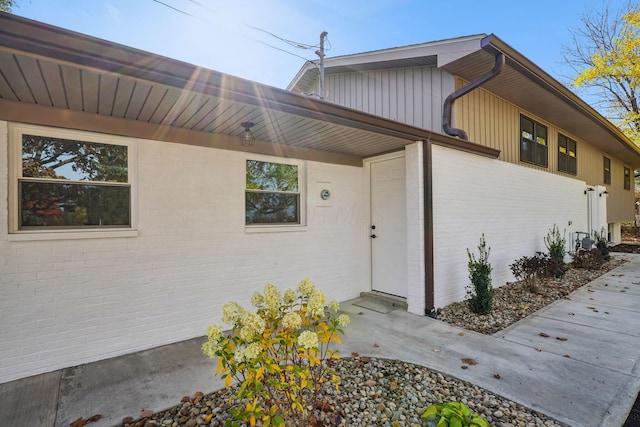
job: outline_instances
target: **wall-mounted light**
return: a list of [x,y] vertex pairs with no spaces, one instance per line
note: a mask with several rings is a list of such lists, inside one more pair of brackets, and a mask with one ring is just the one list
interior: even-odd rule
[[607,190],[604,191],[600,193],[599,192],[599,197],[603,197],[601,196],[609,194]]
[[587,194],[587,192],[591,192],[596,190],[595,189],[591,187],[588,187],[585,191],[584,189],[584,194]]
[[255,139],[251,129],[254,125],[254,123],[252,122],[242,122],[241,125],[244,129],[244,130],[239,137],[240,141],[243,146],[253,146],[255,141]]

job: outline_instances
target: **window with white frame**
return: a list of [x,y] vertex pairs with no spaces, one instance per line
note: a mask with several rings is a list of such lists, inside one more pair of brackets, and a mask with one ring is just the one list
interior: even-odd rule
[[301,188],[302,164],[297,162],[277,162],[258,160],[246,160],[245,218],[246,225],[293,225],[302,224]]
[[11,133],[12,188],[10,205],[12,209],[11,231],[93,230],[104,229],[132,229],[132,178],[130,144],[118,138],[80,132],[38,127],[16,126]]

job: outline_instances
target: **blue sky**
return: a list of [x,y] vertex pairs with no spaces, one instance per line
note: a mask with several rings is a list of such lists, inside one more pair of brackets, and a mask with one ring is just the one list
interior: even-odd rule
[[[336,56],[481,33],[493,33],[562,82],[570,72],[562,63],[562,45],[570,44],[571,38],[568,28],[580,26],[580,16],[591,10],[603,10],[603,0],[539,0],[535,2],[492,0],[481,2],[474,0],[359,0],[161,0],[168,5],[191,15],[186,15],[154,0],[18,0],[15,14],[252,80],[282,88],[288,84],[306,60],[317,60],[314,49],[295,48],[266,33],[270,32],[282,38],[305,44],[317,45],[321,31],[327,31],[330,49],[326,55]],[[626,0],[610,0],[613,8],[622,6]]]

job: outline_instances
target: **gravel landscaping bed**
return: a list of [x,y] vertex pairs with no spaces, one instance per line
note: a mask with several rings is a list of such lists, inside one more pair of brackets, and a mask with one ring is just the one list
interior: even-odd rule
[[[473,411],[483,415],[494,427],[526,426],[563,426],[563,424],[522,406],[495,395],[477,386],[441,374],[424,367],[398,361],[354,356],[334,362],[341,384],[338,390],[330,386],[322,390],[318,407],[309,408],[311,416],[308,426],[405,426],[416,427],[425,425],[420,416],[428,405],[454,400],[465,402]],[[539,283],[537,293],[528,292],[522,283],[509,283],[495,289],[492,313],[485,315],[477,315],[471,312],[464,302],[454,303],[440,310],[436,318],[453,325],[485,334],[493,334],[559,299],[565,298],[576,289],[625,262],[614,255],[600,270],[569,269],[562,279],[545,279]],[[227,409],[240,403],[233,393],[236,389],[232,387],[206,395],[185,396],[179,404],[165,411],[158,412],[137,420],[129,418],[123,420],[122,427],[181,426],[223,426],[229,417]]]
[[[330,386],[323,390],[317,407],[312,410],[308,426],[403,426],[416,427],[423,426],[420,416],[427,406],[439,402],[455,400],[465,403],[475,412],[483,415],[494,426],[564,426],[541,414],[502,398],[473,385],[409,363],[364,357],[342,358],[336,365],[336,370],[342,381],[338,391]],[[135,422],[124,423],[123,426],[149,427],[154,426],[223,426],[228,417],[227,408],[240,402],[232,394],[233,389],[221,390],[205,396],[198,394],[194,397],[185,397],[182,403],[170,409]]]
[[522,282],[508,283],[494,290],[493,304],[491,313],[484,315],[472,313],[464,302],[457,302],[438,310],[437,318],[452,325],[485,334],[493,334],[505,328],[553,302],[566,297],[572,292],[605,273],[625,262],[614,255],[599,270],[569,269],[562,279],[544,279],[539,282],[537,294],[528,291]]

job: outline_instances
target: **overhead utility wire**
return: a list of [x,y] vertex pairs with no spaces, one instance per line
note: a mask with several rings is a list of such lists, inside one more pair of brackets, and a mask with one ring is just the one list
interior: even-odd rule
[[[271,32],[255,26],[245,23],[240,23],[247,27],[264,33],[282,41],[294,47],[305,49],[311,49],[318,48],[318,45],[312,45],[298,42],[283,38]],[[200,7],[209,11],[217,14],[219,12],[209,7],[196,0],[187,0]]]
[[[283,52],[307,61],[311,61],[309,59],[302,56],[270,44],[242,34],[234,33],[244,37],[249,38],[249,39],[266,46]],[[152,1],[162,5],[180,13],[194,18],[199,19],[210,24],[214,24],[214,23],[200,16],[195,15],[175,7],[168,4],[162,1],[158,0],[152,0]],[[195,2],[194,0],[188,0]]]

